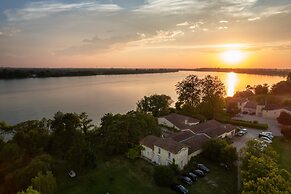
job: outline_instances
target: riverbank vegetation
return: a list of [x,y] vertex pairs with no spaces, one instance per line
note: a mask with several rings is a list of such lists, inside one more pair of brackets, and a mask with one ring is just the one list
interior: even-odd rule
[[175,69],[146,69],[114,68],[0,68],[0,79],[12,79],[35,78],[58,77],[86,76],[103,75],[110,75],[131,74],[135,74],[158,73],[165,73],[176,72],[179,70]]

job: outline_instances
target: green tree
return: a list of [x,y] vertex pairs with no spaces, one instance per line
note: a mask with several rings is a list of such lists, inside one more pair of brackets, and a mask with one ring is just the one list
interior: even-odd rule
[[41,193],[33,189],[32,186],[28,187],[26,190],[26,191],[19,192],[16,194],[41,194]]
[[31,160],[30,163],[22,168],[18,169],[15,173],[15,179],[18,187],[23,188],[25,188],[29,186],[31,182],[31,179],[35,177],[39,172],[44,172],[49,171],[52,169],[54,160],[53,159],[50,155],[46,154],[42,154],[42,155],[36,157]]
[[101,128],[100,130],[102,138],[102,147],[109,153],[114,154],[112,153],[122,154],[127,153],[128,149],[139,143],[142,138],[148,135],[155,135],[160,136],[161,130],[159,126],[156,118],[151,115],[140,112],[131,111],[124,115],[118,114],[115,115],[111,114],[106,114],[101,120]]
[[236,148],[231,145],[228,144],[226,140],[222,139],[211,139],[205,143],[202,147],[203,151],[203,156],[213,161],[215,161],[219,163],[224,163],[231,166],[238,158],[237,151],[236,153]]
[[281,112],[278,118],[277,117],[277,121],[281,124],[286,125],[291,125],[291,114],[288,113],[284,111],[282,112]]
[[199,112],[200,113],[205,116],[209,119],[222,112],[224,106],[224,102],[225,88],[223,84],[217,77],[213,77],[209,75],[203,78],[204,79],[200,79],[195,75],[190,75],[176,85],[176,91],[178,95],[178,99],[181,103],[179,104],[187,104],[195,108],[198,108]]
[[240,109],[238,107],[237,102],[227,102],[226,105],[226,109],[227,113],[231,115],[235,115],[239,113],[240,111]]
[[92,123],[92,119],[89,119],[89,117],[87,113],[83,112],[79,115],[80,122],[81,128],[81,129],[85,135],[87,134],[88,130],[90,130],[94,128],[95,127]]
[[47,127],[46,129],[46,124],[41,121],[34,120],[32,121],[28,121],[21,123],[17,124],[14,128],[15,132],[13,139],[19,146],[25,149],[28,153],[32,154],[36,154],[41,152],[47,149],[50,138],[49,131]]
[[170,96],[164,95],[159,95],[155,94],[148,97],[146,96],[144,96],[144,98],[137,102],[137,111],[141,111],[147,113],[147,112],[151,112],[153,116],[157,117],[160,116],[168,114],[170,110],[170,106],[173,102],[173,101]]
[[177,83],[176,87],[176,91],[178,95],[178,99],[181,103],[185,104],[189,104],[191,106],[195,107],[200,103],[201,99],[201,80],[195,75],[190,75],[180,82]]
[[127,155],[128,158],[133,160],[139,157],[141,153],[141,152],[144,148],[139,144],[133,147],[128,150]]
[[155,166],[154,168],[154,172],[153,176],[155,183],[159,186],[165,187],[169,187],[170,185],[174,183],[175,179],[175,174],[173,170],[168,166]]
[[42,172],[37,173],[39,174],[31,180],[33,188],[40,192],[42,194],[53,194],[55,191],[57,187],[56,179],[52,173],[51,171],[47,171],[44,175]]
[[0,162],[12,162],[16,160],[22,160],[22,158],[24,154],[24,150],[19,146],[15,143],[9,142],[4,144],[2,149],[0,153]]
[[254,87],[255,94],[257,95],[268,94],[269,90],[269,86],[266,84],[262,85],[258,85]]

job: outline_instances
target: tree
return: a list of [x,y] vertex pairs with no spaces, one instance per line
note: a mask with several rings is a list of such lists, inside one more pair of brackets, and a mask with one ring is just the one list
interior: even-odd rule
[[39,174],[31,180],[33,188],[40,192],[42,194],[53,194],[55,191],[57,187],[56,179],[52,173],[51,171],[47,171],[44,175],[42,172],[37,173]]
[[201,97],[201,86],[200,88],[201,82],[197,75],[190,75],[180,82],[177,83],[176,87],[176,91],[178,95],[178,99],[181,103],[186,104],[188,104],[194,107],[195,107],[200,103]]
[[291,115],[288,113],[284,111],[282,112],[281,112],[278,118],[277,117],[277,121],[281,124],[286,125],[291,125]]
[[227,113],[231,115],[235,115],[239,113],[240,111],[240,109],[238,107],[237,102],[227,102],[226,105],[226,109]]
[[52,169],[54,160],[53,159],[50,155],[46,154],[42,154],[42,155],[36,157],[31,160],[30,163],[22,168],[18,169],[15,173],[15,180],[17,184],[17,186],[21,188],[25,188],[30,185],[31,181],[31,179],[35,177],[39,172],[43,172],[49,171]]
[[138,100],[137,107],[137,111],[141,111],[147,113],[147,112],[151,112],[153,116],[157,117],[160,116],[168,114],[169,112],[170,105],[174,102],[173,101],[170,96],[164,95],[159,95],[155,94],[148,97],[147,96],[143,96],[145,97],[139,101]]
[[244,91],[239,91],[234,94],[234,97],[247,98],[254,96],[254,92],[253,94],[252,90],[248,89]]
[[257,95],[268,94],[269,90],[269,86],[266,84],[262,85],[258,85],[254,87],[255,94]]
[[41,193],[33,189],[32,186],[28,187],[26,190],[26,191],[19,192],[16,194],[41,194]]
[[223,84],[217,77],[213,77],[209,75],[203,78],[204,79],[200,79],[195,75],[190,75],[176,85],[176,91],[178,95],[178,99],[181,103],[179,104],[187,104],[195,108],[198,108],[199,112],[205,116],[209,119],[214,117],[216,114],[221,113],[224,105],[224,100],[225,88]]
[[287,79],[287,81],[281,81],[273,85],[271,91],[272,94],[290,94],[291,92],[291,81]]
[[153,176],[155,183],[159,186],[165,187],[169,187],[170,185],[174,183],[175,179],[175,174],[173,170],[168,166],[155,166],[154,168],[154,172]]
[[46,124],[41,121],[34,120],[32,121],[28,121],[20,123],[13,127],[15,131],[16,131],[14,136],[13,139],[19,146],[25,149],[28,153],[32,154],[36,154],[41,152],[47,149],[50,138],[48,128],[45,127]]
[[141,153],[141,152],[144,148],[139,144],[133,147],[128,150],[127,155],[128,158],[133,160],[139,157]]
[[291,126],[283,126],[281,130],[281,132],[287,139],[291,139]]
[[79,115],[80,122],[81,128],[81,129],[86,136],[88,131],[89,130],[95,127],[94,126],[92,123],[92,119],[87,118],[89,117],[87,113],[83,112]]
[[231,166],[238,158],[237,151],[236,153],[236,148],[231,145],[228,144],[226,140],[222,139],[211,139],[205,143],[202,147],[203,151],[203,156],[213,161],[220,163],[224,163]]
[[142,138],[148,135],[152,135],[161,136],[161,130],[159,126],[156,118],[151,115],[140,112],[131,111],[124,115],[118,114],[115,115],[111,114],[106,114],[101,120],[101,126],[100,131],[102,139],[102,147],[109,153],[122,154],[127,153],[128,149],[139,143]]

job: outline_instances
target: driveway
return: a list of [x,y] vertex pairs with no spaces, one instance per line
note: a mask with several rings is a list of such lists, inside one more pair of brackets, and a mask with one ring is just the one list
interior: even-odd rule
[[268,124],[269,128],[267,130],[272,132],[274,136],[282,136],[280,128],[280,124],[278,123],[276,119],[268,118],[259,117],[254,115],[240,114],[232,118],[235,119],[249,121],[258,121],[260,123]]
[[249,128],[245,128],[249,131],[244,135],[242,136],[237,136],[233,137],[233,146],[235,146],[238,152],[239,152],[241,148],[245,146],[246,142],[252,139],[258,138],[260,132],[262,132],[262,130],[253,129]]

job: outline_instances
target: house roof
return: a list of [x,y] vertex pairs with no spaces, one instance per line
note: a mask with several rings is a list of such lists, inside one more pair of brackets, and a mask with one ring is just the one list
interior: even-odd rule
[[192,127],[191,130],[195,133],[204,133],[210,137],[214,138],[219,136],[225,133],[227,133],[235,129],[236,127],[232,125],[228,124],[223,124],[215,120],[209,120],[209,121],[202,123],[198,125]]
[[183,141],[181,142],[189,146],[189,149],[188,154],[191,154],[201,149],[203,144],[209,140],[210,138],[204,134],[197,134],[193,135],[191,138],[186,139]]
[[191,126],[199,123],[199,120],[191,117],[178,114],[174,113],[172,113],[163,117],[164,118],[171,122],[173,124],[180,129],[189,129],[190,127]]
[[158,138],[160,139],[155,142],[155,144],[156,146],[164,149],[172,153],[177,154],[181,149],[185,148],[189,147],[188,146],[182,143],[177,142],[170,138]]
[[185,148],[189,147],[188,146],[182,143],[177,142],[170,138],[160,138],[152,135],[148,135],[150,136],[147,136],[140,141],[140,144],[144,145],[149,148],[154,149],[154,146],[156,146],[168,151],[172,153],[177,154],[181,149]]
[[269,110],[284,109],[290,111],[291,111],[291,107],[289,107],[281,105],[271,104],[267,104],[264,109],[265,110]]
[[179,142],[187,139],[192,137],[194,134],[192,131],[188,131],[188,130],[186,131],[182,131],[174,133],[168,136],[168,137],[173,139],[175,141]]
[[152,149],[154,149],[155,142],[158,141],[159,137],[153,136],[154,135],[149,135],[147,136],[140,141],[140,144],[144,145]]
[[248,101],[244,107],[245,108],[249,108],[256,109],[256,108],[258,104],[257,103],[252,101]]

